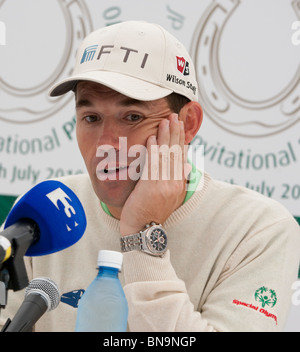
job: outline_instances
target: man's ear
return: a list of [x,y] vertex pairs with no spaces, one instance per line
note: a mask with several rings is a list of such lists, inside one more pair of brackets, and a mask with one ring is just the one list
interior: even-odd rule
[[183,106],[183,107],[180,111],[179,116],[179,120],[181,120],[184,122],[185,134],[185,143],[186,145],[190,143],[196,135],[200,128],[202,123],[203,117],[203,111],[201,106],[198,102],[192,101]]

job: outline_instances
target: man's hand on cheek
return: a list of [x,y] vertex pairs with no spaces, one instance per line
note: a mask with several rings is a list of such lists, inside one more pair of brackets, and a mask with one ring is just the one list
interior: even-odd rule
[[187,172],[186,165],[187,150],[184,145],[185,136],[183,122],[178,121],[178,114],[171,114],[169,118],[162,120],[159,126],[157,138],[154,136],[150,136],[147,141],[147,150],[144,168],[140,179],[124,205],[121,215],[120,222],[120,231],[122,236],[138,232],[143,229],[145,225],[153,221],[161,224],[170,216],[173,211],[181,205],[185,197]]

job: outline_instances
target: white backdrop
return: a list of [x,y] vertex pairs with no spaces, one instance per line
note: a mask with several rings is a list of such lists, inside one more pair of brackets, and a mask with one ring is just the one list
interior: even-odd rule
[[[59,79],[68,75],[73,66],[76,50],[83,37],[94,29],[129,19],[144,20],[161,24],[186,45],[195,63],[199,82],[200,100],[204,110],[204,122],[191,147],[201,144],[205,146],[205,170],[215,178],[249,187],[277,200],[287,207],[295,217],[300,217],[300,21],[300,0],[194,0],[180,1],[155,0],[149,1],[123,0],[0,0],[0,195],[18,195],[26,191],[36,183],[51,177],[84,172],[85,167],[78,150],[75,138],[74,100],[71,94],[55,99],[47,97],[47,92],[50,86]],[[296,290],[286,331],[300,331],[300,296]]]

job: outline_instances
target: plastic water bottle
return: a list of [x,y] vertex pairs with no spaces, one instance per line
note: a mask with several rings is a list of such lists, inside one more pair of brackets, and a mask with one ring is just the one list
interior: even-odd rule
[[96,277],[88,287],[79,302],[75,331],[78,332],[125,332],[127,328],[128,310],[128,304],[122,287],[118,275],[122,265],[123,257],[122,253],[113,251],[101,250],[98,255],[98,273]]

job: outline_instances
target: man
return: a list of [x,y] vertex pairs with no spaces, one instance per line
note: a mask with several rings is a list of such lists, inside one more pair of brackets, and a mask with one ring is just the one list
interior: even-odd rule
[[[279,331],[283,329],[291,299],[291,283],[297,279],[300,237],[299,227],[287,210],[278,203],[250,190],[213,180],[202,170],[195,170],[187,160],[185,146],[191,142],[200,128],[203,114],[198,100],[196,76],[192,61],[183,45],[158,25],[129,21],[95,31],[86,38],[78,52],[75,69],[72,76],[52,87],[51,96],[58,96],[74,90],[76,102],[78,144],[89,174],[60,179],[75,192],[83,204],[87,218],[87,231],[79,242],[65,250],[48,256],[31,258],[27,262],[29,277],[49,276],[62,290],[62,301],[56,310],[43,316],[36,324],[36,331],[74,331],[78,299],[96,274],[95,266],[98,249],[110,249],[125,252],[121,277],[129,307],[129,331]],[[22,303],[18,293],[9,297],[9,303],[15,309]],[[152,235],[148,246],[139,241],[139,231],[146,240],[148,232]],[[8,307],[4,316],[13,316],[13,310]]]

